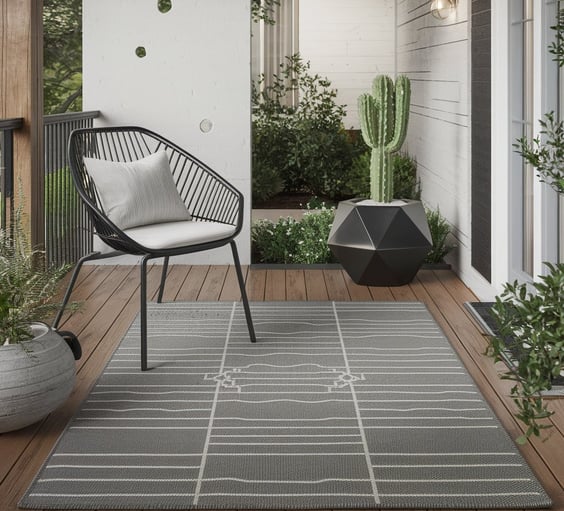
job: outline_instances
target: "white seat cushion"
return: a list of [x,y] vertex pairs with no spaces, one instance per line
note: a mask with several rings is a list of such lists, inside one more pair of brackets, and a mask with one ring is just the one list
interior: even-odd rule
[[214,222],[186,221],[179,222],[171,222],[156,224],[133,228],[124,231],[128,236],[141,245],[149,249],[163,249],[190,246],[223,239],[230,237],[235,233],[236,227],[231,225]]

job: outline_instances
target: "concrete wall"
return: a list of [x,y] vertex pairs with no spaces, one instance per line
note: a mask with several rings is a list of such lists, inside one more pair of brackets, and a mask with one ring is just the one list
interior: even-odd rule
[[[245,227],[238,240],[242,263],[248,263],[250,259],[250,55],[250,0],[173,0],[173,9],[165,14],[158,12],[156,0],[84,0],[84,110],[101,110],[100,125],[137,124],[159,132],[189,150],[225,177],[244,193],[246,202]],[[189,259],[221,264],[231,262],[230,250],[224,248]],[[204,119],[212,122],[211,132],[203,132],[200,126]],[[136,57],[135,51],[138,46],[145,46],[147,55],[143,58]]]
[[338,89],[337,103],[347,105],[347,116],[344,121],[347,128],[359,128],[357,108],[357,99],[360,94],[369,90],[374,76],[378,74],[395,74],[395,45],[394,0],[299,0],[299,51],[303,58],[310,61],[312,71],[330,79],[334,88]]

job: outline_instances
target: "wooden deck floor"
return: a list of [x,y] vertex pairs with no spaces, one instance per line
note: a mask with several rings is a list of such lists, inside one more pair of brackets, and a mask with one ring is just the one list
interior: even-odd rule
[[[0,511],[13,511],[17,509],[17,502],[48,455],[54,443],[89,392],[105,364],[138,311],[138,268],[122,266],[89,266],[84,268],[73,298],[85,302],[82,311],[67,319],[63,327],[78,334],[83,347],[84,354],[77,367],[78,372],[75,390],[66,404],[42,422],[17,432],[0,435]],[[425,303],[461,357],[470,373],[508,432],[514,439],[521,434],[520,426],[511,416],[512,402],[507,396],[509,383],[500,380],[491,360],[483,355],[486,344],[485,339],[463,308],[463,302],[477,299],[451,271],[422,270],[411,285],[392,288],[372,288],[355,285],[342,270],[270,270],[254,269],[246,270],[249,298],[253,301],[325,301],[402,301],[417,300]],[[238,300],[239,296],[234,268],[225,266],[172,266],[170,271],[164,300],[197,301]],[[520,449],[553,500],[555,511],[564,511],[564,399],[552,399],[554,411],[552,434],[546,441],[535,440]],[[154,297],[158,284],[159,271],[154,267],[149,274],[149,291]]]

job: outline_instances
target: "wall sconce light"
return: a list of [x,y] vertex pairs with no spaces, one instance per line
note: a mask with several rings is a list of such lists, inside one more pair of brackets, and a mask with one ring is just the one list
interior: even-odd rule
[[432,0],[430,9],[431,13],[435,18],[443,20],[449,17],[451,13],[453,13],[456,7],[457,0]]

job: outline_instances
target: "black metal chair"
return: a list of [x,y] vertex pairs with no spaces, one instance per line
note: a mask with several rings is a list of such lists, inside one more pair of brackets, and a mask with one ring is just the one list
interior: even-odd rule
[[[68,150],[71,172],[77,191],[87,210],[96,234],[112,252],[108,253],[98,250],[81,258],[76,265],[63,300],[63,306],[54,321],[54,329],[58,326],[65,306],[70,297],[81,267],[87,261],[124,254],[142,255],[140,264],[141,276],[140,296],[141,348],[141,369],[147,371],[147,261],[157,258],[164,258],[160,286],[157,301],[162,301],[170,256],[193,253],[223,246],[229,244],[231,248],[251,342],[256,342],[255,334],[237,249],[234,238],[241,232],[243,217],[243,196],[239,191],[205,164],[181,148],[156,133],[140,127],[103,127],[74,130],[70,136]],[[103,201],[83,158],[92,158],[113,162],[136,162],[159,151],[165,151],[180,198],[191,215],[191,221],[151,225],[149,235],[139,236],[140,229],[122,229],[115,224],[104,210]],[[158,243],[151,242],[161,226],[175,231],[175,242],[168,243],[161,238]],[[207,236],[191,237],[190,229],[207,230]],[[177,227],[186,229],[179,235]],[[205,229],[201,222],[207,222]]]

